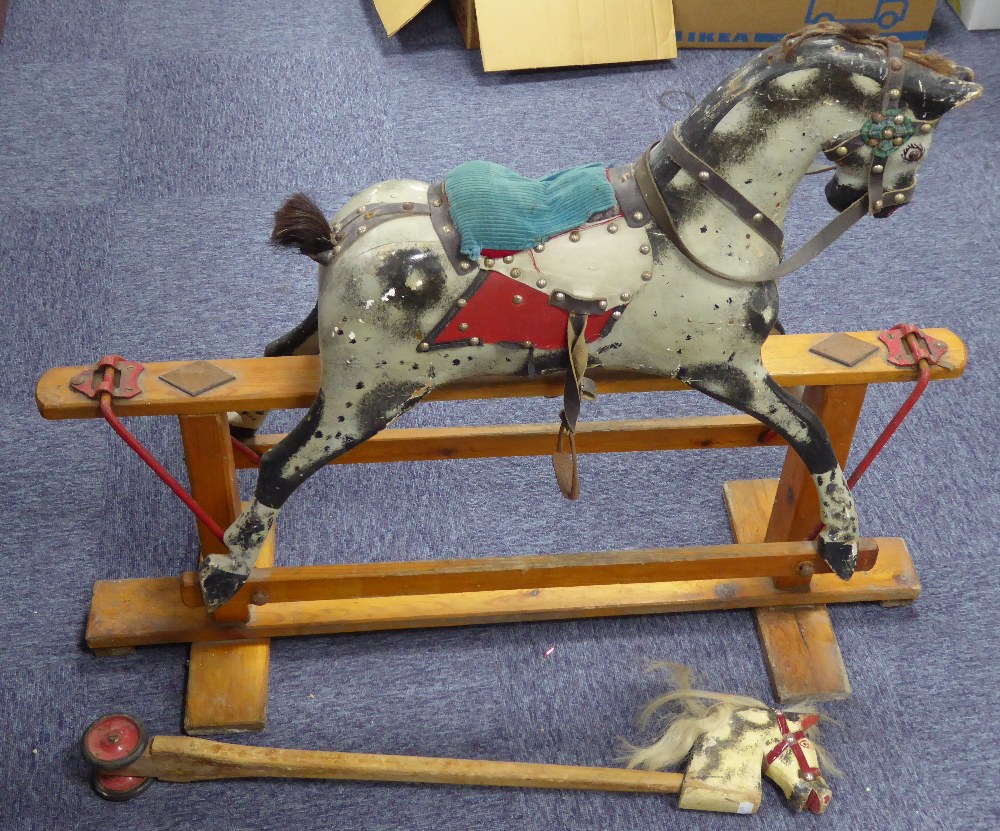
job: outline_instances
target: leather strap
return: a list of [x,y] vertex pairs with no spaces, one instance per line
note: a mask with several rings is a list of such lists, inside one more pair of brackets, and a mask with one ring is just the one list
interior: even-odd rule
[[866,214],[868,209],[868,194],[864,194],[815,235],[792,255],[784,259],[780,265],[758,275],[743,276],[728,274],[713,268],[692,252],[683,241],[671,217],[651,171],[649,157],[653,144],[635,164],[634,175],[649,208],[650,214],[679,250],[698,267],[720,278],[741,282],[763,282],[779,279],[804,266],[824,250]]
[[783,249],[783,232],[775,223],[731,185],[716,171],[685,146],[678,133],[676,125],[663,139],[664,148],[670,157],[693,179],[728,207],[737,217],[761,236],[774,250],[780,256]]
[[[564,391],[564,407],[560,414],[560,424],[555,451],[552,456],[552,463],[558,485],[564,496],[571,500],[579,499],[580,487],[575,439],[576,427],[583,399],[593,400],[595,396],[593,382],[585,377],[588,361],[586,334],[588,315],[571,312],[567,322],[568,366],[566,371]],[[568,451],[563,449],[564,439],[568,445]]]

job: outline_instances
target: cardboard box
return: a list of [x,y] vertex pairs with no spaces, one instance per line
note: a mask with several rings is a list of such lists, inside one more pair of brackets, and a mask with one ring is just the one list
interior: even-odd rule
[[1000,0],[948,0],[948,2],[956,11],[968,30],[1000,29]]
[[[762,48],[779,41],[783,35],[808,24],[831,20],[871,24],[909,44],[923,46],[936,4],[935,0],[741,0],[555,0],[448,0],[467,48],[481,48],[486,71],[659,60],[675,57],[677,48]],[[373,0],[390,37],[429,4],[430,0]],[[962,0],[963,7],[977,3],[1000,3],[1000,0]]]
[[[449,0],[467,47],[481,49],[485,71],[491,71],[659,60],[675,57],[677,48],[671,0]],[[431,0],[374,0],[387,34],[393,35],[429,4]]]

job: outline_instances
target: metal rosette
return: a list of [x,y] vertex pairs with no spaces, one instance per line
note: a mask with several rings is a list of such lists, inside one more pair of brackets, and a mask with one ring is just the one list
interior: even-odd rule
[[914,135],[915,129],[912,121],[901,109],[889,109],[883,113],[877,114],[865,122],[861,129],[861,136],[868,146],[872,147],[874,155],[879,158],[885,159],[898,147]]

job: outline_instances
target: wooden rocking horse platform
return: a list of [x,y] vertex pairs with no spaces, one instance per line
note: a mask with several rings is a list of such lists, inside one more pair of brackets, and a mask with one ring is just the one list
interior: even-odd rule
[[[778,700],[846,698],[851,689],[825,603],[864,601],[901,604],[917,599],[921,585],[902,538],[863,539],[857,573],[846,583],[831,572],[808,537],[818,521],[817,495],[808,471],[790,450],[779,480],[735,481],[723,488],[736,543],[722,546],[402,563],[273,568],[273,537],[247,584],[215,614],[205,611],[196,574],[99,582],[95,585],[85,642],[96,651],[179,642],[192,643],[185,727],[189,734],[264,729],[269,668],[269,637],[752,607]],[[318,356],[146,363],[134,397],[113,400],[117,416],[178,415],[192,494],[223,528],[241,511],[235,471],[253,463],[232,451],[226,412],[307,407],[320,384]],[[824,422],[842,466],[847,460],[868,384],[915,380],[916,369],[889,364],[878,332],[771,336],[762,350],[766,367],[783,387],[805,387],[803,399]],[[558,427],[556,423],[477,427],[392,429],[383,432],[337,459],[338,464],[541,455],[550,454]],[[589,423],[577,428],[577,452],[588,453],[767,446],[785,443],[749,415],[727,415]],[[49,370],[36,386],[39,411],[48,420],[99,417],[99,403],[71,390],[71,381],[92,368],[66,367]],[[558,395],[563,387],[562,374],[526,379],[490,379],[437,389],[428,397],[447,400]],[[601,393],[686,390],[677,380],[634,374],[606,374],[591,372]],[[948,329],[928,329],[923,335],[947,353],[931,370],[931,380],[955,379],[965,370],[966,348]],[[221,544],[199,523],[202,555],[224,552]],[[266,452],[281,436],[262,435],[250,447]]]

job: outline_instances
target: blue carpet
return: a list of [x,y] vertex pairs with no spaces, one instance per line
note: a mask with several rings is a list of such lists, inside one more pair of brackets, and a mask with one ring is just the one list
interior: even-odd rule
[[[989,96],[943,122],[915,202],[886,223],[864,222],[784,286],[782,318],[792,331],[874,330],[902,320],[952,327],[967,340],[973,357],[963,380],[936,385],[857,490],[865,532],[906,536],[918,564],[925,594],[911,608],[837,607],[832,613],[854,687],[853,698],[827,708],[844,725],[827,739],[847,772],[825,817],[793,816],[770,785],[756,818],[680,814],[674,798],[391,785],[262,781],[155,786],[137,802],[117,807],[93,797],[76,745],[83,726],[110,709],[136,712],[156,734],[180,731],[187,650],[149,647],[130,657],[96,659],[81,646],[91,586],[98,579],[175,574],[193,564],[196,539],[187,514],[138,461],[97,422],[45,422],[34,412],[33,383],[48,366],[83,363],[114,350],[143,360],[257,355],[266,341],[298,322],[314,301],[313,265],[266,247],[271,213],[283,196],[301,188],[332,209],[365,184],[398,175],[434,180],[463,160],[486,158],[533,177],[598,157],[611,163],[632,158],[747,56],[739,52],[687,51],[671,64],[484,75],[478,53],[464,50],[445,3],[437,1],[395,40],[386,39],[369,0],[261,2],[114,0],[14,0],[0,54],[0,272],[3,292],[0,492],[5,496],[0,613],[0,829],[435,829],[793,829],[996,829],[1000,757],[991,727],[1000,712],[1000,646],[994,558],[1000,523],[997,465],[997,272],[1000,219],[996,90],[1000,88],[1000,33],[968,33],[943,5],[936,15],[930,43],[976,69]],[[615,765],[617,738],[634,735],[633,715],[660,687],[642,669],[651,657],[692,663],[710,687],[768,698],[768,681],[748,611],[280,640],[273,645],[269,728],[246,741],[263,745]],[[544,458],[336,468],[312,478],[281,515],[282,563],[341,562],[685,545],[729,540],[719,488],[724,480],[777,475],[780,451],[586,456],[583,500],[570,505],[557,494]],[[424,404],[404,420],[409,426],[553,419],[553,401]],[[697,395],[602,397],[588,418],[717,411]],[[149,418],[133,427],[175,472],[184,469],[175,422]],[[902,400],[902,388],[872,389],[857,444],[866,447]],[[792,243],[830,215],[803,208],[820,200],[819,183],[808,183],[787,230]]]

